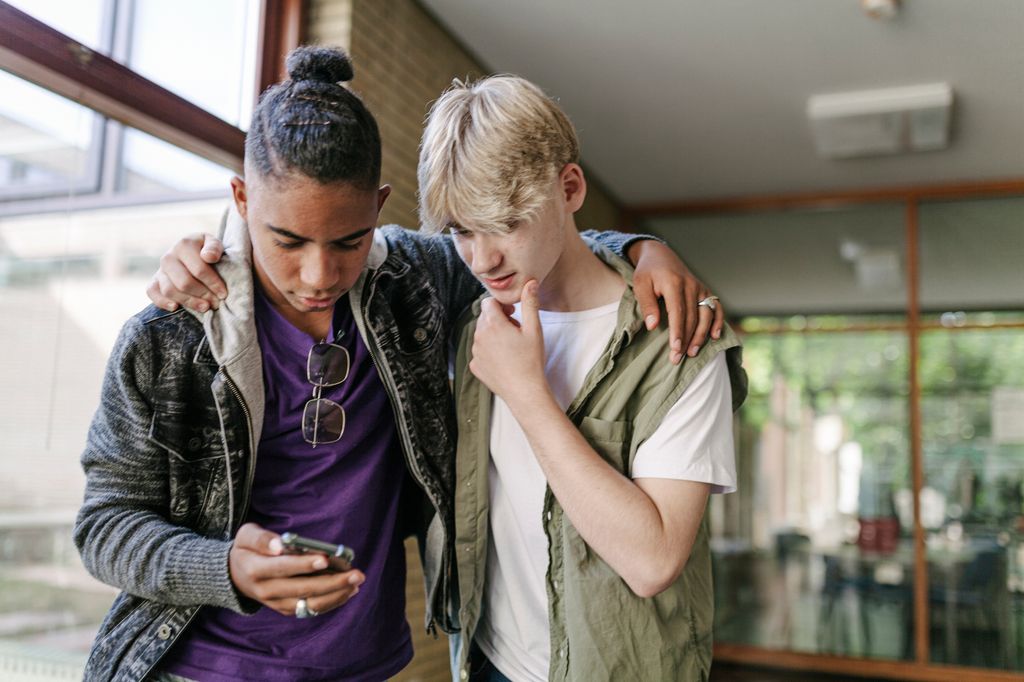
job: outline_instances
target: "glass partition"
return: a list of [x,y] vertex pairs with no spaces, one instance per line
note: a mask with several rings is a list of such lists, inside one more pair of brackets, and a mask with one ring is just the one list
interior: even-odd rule
[[909,412],[909,342],[905,312],[907,263],[903,206],[881,204],[850,208],[651,219],[647,226],[669,241],[723,300],[730,315],[740,316],[750,394],[737,419],[738,493],[712,498],[711,514],[716,594],[716,642],[792,651],[896,660],[912,659],[914,559]]
[[922,426],[925,482],[921,497],[928,551],[931,658],[936,662],[999,668],[1019,668],[1022,664],[1020,635],[1024,621],[1024,395],[1024,328],[1020,329],[926,331],[921,338]]
[[[923,202],[919,205],[917,243],[907,246],[906,204],[658,217],[643,225],[668,240],[740,321],[751,394],[736,418],[739,492],[712,498],[711,515],[716,594],[716,642],[800,653],[895,661],[915,661],[915,636],[927,633],[929,663],[1004,670],[1024,670],[1024,199],[1013,197]],[[925,545],[927,622],[915,622],[914,490],[911,410],[919,404],[924,484],[918,498]],[[910,327],[912,255],[917,259],[919,327]],[[911,332],[916,332],[916,372],[912,375]]]
[[921,298],[928,322],[938,321],[941,327],[923,332],[920,341],[920,371],[923,457],[925,484],[921,497],[928,552],[930,657],[934,662],[1003,669],[1022,669],[1024,662],[1024,373],[1024,198],[925,203],[920,208]]
[[711,506],[716,595],[716,641],[804,652],[896,659],[912,657],[913,524],[908,428],[907,336],[903,331],[841,332],[797,331],[744,335],[744,362],[750,377],[750,396],[738,416],[737,460],[741,493],[714,498]]

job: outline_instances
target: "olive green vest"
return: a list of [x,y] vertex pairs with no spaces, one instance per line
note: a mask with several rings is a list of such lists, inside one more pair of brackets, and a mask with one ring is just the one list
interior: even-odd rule
[[[545,495],[543,522],[549,545],[547,588],[551,637],[550,681],[597,682],[604,680],[707,680],[711,660],[713,600],[707,518],[703,520],[685,568],[673,585],[653,598],[641,598],[583,541],[548,488]],[[746,376],[741,364],[739,341],[731,329],[725,327],[721,339],[709,341],[695,358],[685,358],[679,366],[668,363],[668,331],[665,324],[650,332],[645,329],[632,290],[632,269],[607,251],[597,253],[626,279],[628,286],[621,300],[615,331],[566,413],[592,447],[614,468],[629,477],[637,447],[655,431],[670,408],[702,368],[718,353],[726,351],[735,410],[746,396]],[[459,333],[455,385],[459,432],[456,467],[456,558],[460,602],[458,609],[463,642],[452,664],[465,680],[468,643],[479,623],[488,553],[488,504],[489,426],[493,394],[468,371],[479,300]]]

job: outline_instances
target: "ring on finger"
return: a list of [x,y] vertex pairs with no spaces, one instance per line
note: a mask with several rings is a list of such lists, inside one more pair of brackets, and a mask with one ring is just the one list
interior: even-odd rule
[[295,613],[295,618],[308,618],[318,616],[319,612],[310,607],[306,598],[301,598],[296,602]]
[[713,311],[717,308],[717,303],[716,303],[719,299],[719,297],[712,295],[701,300],[697,303],[698,307],[703,306],[708,308]]

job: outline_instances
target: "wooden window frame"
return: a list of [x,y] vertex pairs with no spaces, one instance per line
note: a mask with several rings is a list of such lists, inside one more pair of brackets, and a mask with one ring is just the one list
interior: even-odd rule
[[[245,132],[200,107],[147,79],[123,65],[0,0],[0,68],[112,119],[142,131],[240,173],[243,164]],[[263,0],[261,11],[256,79],[259,93],[282,76],[284,55],[302,41],[307,14],[307,0]]]

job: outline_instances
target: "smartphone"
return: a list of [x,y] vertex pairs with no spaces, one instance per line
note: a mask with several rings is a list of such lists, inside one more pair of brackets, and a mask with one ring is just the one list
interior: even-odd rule
[[329,543],[303,537],[291,532],[285,532],[280,536],[286,553],[293,554],[319,553],[325,555],[328,559],[328,571],[340,572],[351,570],[355,556],[352,549],[344,545]]

